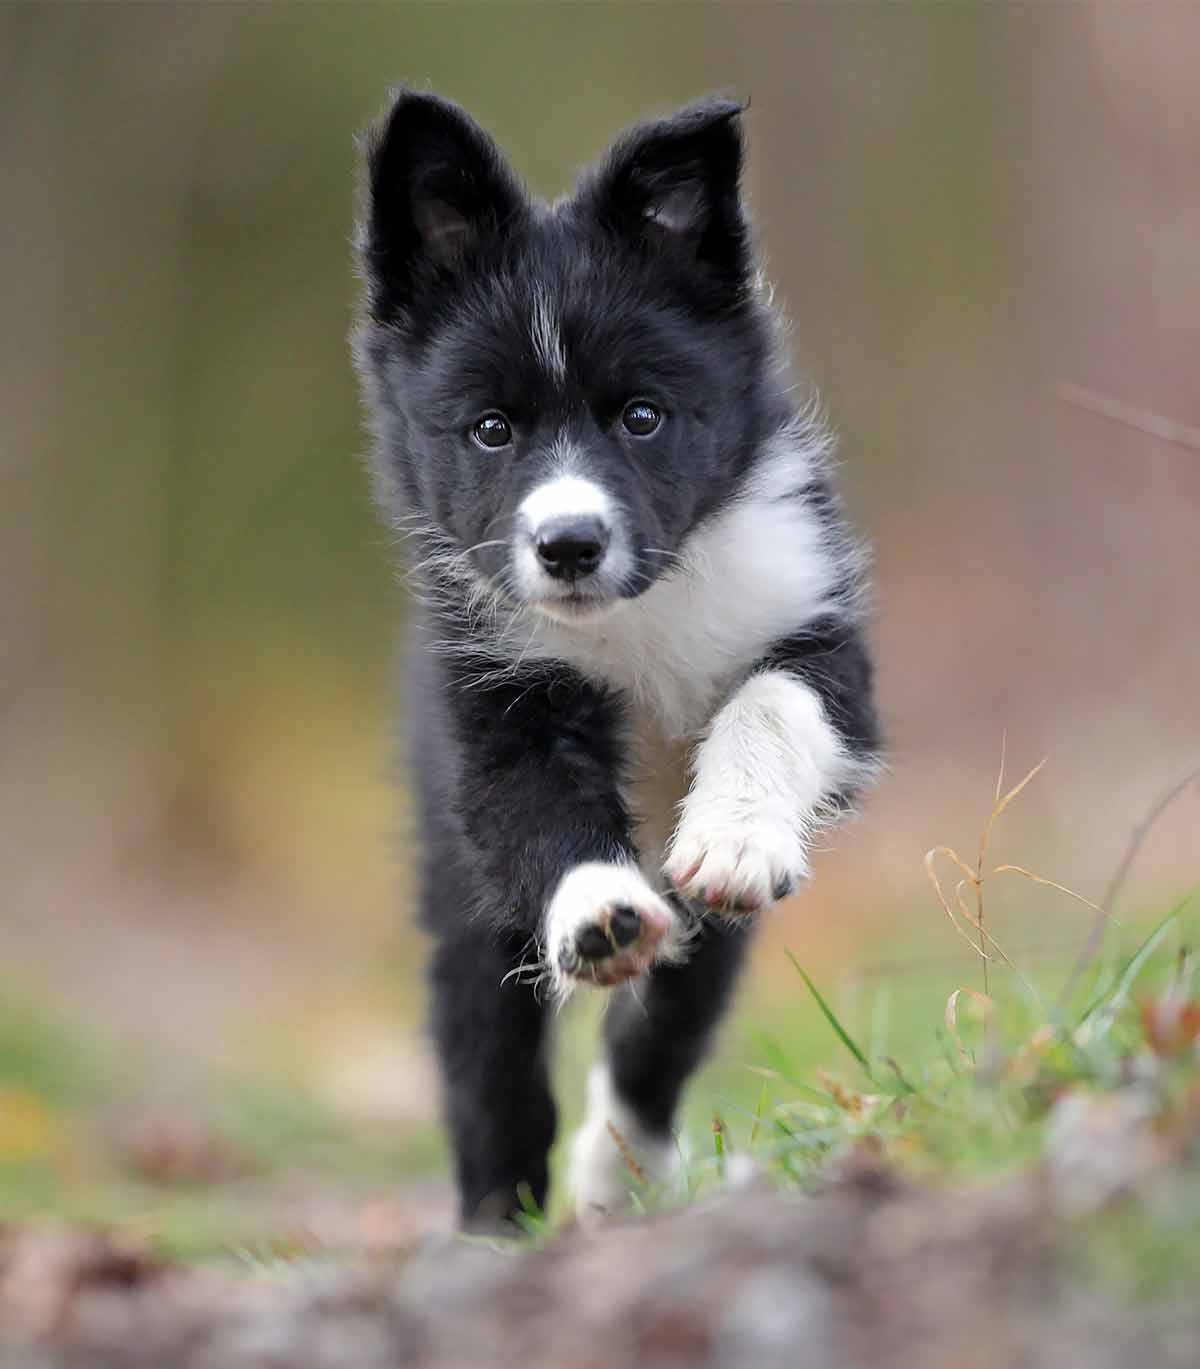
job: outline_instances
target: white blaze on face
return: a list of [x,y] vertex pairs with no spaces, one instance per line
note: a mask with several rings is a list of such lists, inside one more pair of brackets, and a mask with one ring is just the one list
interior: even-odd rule
[[606,525],[610,523],[611,503],[608,495],[600,486],[589,480],[575,475],[556,475],[534,489],[520,505],[520,516],[531,535],[535,537],[539,528],[551,520],[570,517],[599,517]]
[[542,286],[535,291],[531,320],[531,338],[536,359],[554,381],[561,383],[566,378],[566,357],[559,326],[558,318],[548,291]]

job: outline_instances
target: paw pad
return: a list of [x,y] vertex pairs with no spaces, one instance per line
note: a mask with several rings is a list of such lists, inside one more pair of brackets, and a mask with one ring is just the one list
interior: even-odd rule
[[595,863],[578,867],[563,878],[546,918],[551,963],[561,988],[566,989],[568,979],[607,987],[643,972],[665,951],[678,922],[673,911],[649,886],[635,867]]
[[605,960],[617,951],[634,943],[642,932],[642,920],[636,909],[627,904],[619,904],[613,908],[607,920],[607,927],[596,923],[586,925],[576,932],[573,942],[564,942],[559,951],[558,960],[560,968],[566,973],[571,973],[578,968],[580,962],[593,962]]

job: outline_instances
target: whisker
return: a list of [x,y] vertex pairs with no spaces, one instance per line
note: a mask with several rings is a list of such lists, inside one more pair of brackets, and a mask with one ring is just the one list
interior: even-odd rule
[[[500,983],[501,987],[510,980],[515,978],[518,983],[533,983],[540,979],[545,972],[545,967],[540,959],[533,961],[526,961],[512,968],[502,976]],[[533,972],[534,979],[521,980],[521,975]]]
[[637,992],[635,979],[630,979],[627,982],[630,995],[641,1010],[644,1016],[648,1018],[649,1014],[644,1001],[640,994]]
[[472,546],[467,548],[459,554],[464,556],[487,547],[507,545],[507,539],[490,539],[477,543]]

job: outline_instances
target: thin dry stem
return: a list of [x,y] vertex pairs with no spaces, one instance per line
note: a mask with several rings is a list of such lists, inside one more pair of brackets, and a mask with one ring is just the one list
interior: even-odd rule
[[1086,410],[1127,427],[1150,435],[1164,441],[1200,451],[1200,429],[1149,411],[1143,410],[1110,396],[1067,382],[1061,382],[1055,387],[1058,398],[1067,403]]
[[1013,864],[1004,864],[994,868],[992,873],[997,874],[1007,872],[1017,873],[1035,883],[1052,888],[1067,895],[1098,913],[1102,913],[1105,909],[1066,886],[1041,876],[1021,866]]
[[639,1184],[643,1185],[647,1184],[647,1175],[634,1156],[627,1140],[614,1124],[610,1121],[605,1122],[607,1129],[617,1147],[622,1161],[628,1171]]
[[994,804],[999,802],[1003,788],[1003,783],[1005,772],[1007,740],[1007,728],[1002,730],[1001,754],[994,797]]
[[[969,943],[982,963],[984,996],[990,993],[989,964],[995,958],[1002,960],[1037,998],[1034,988],[999,944],[986,929],[984,888],[988,874],[986,862],[993,830],[998,818],[1045,766],[1048,758],[1044,758],[1015,785],[1004,792],[1007,739],[1006,731],[1002,736],[1001,754],[993,805],[981,835],[976,863],[972,869],[952,847],[938,846],[925,853],[925,868],[940,904],[957,933]],[[954,908],[944,893],[936,869],[937,856],[943,856],[953,862],[965,876],[954,888]],[[1006,865],[994,868],[990,873],[994,874],[1009,870],[1021,873],[1030,879],[1079,898],[1073,891],[1017,866]],[[968,886],[974,891],[975,913],[969,911],[963,892]],[[962,923],[974,929],[977,937],[974,941]]]
[[1200,765],[1191,770],[1156,799],[1131,833],[1130,840],[1098,906],[1094,905],[1097,914],[1060,995],[1059,1004],[1068,1003],[1083,974],[1097,953],[1107,927],[1112,919],[1118,897],[1122,891],[1137,855],[1150,831],[1168,807],[1194,784],[1200,784]]
[[[994,824],[1005,809],[1023,790],[1046,764],[1046,758],[1039,762],[1020,782],[1000,798],[1000,792],[1002,788],[1006,747],[1006,733],[1002,740],[1002,751],[996,791],[997,796],[981,837],[975,880],[977,919],[980,935],[980,950],[983,946],[984,900],[984,866]],[[983,964],[983,982],[985,995],[989,991],[987,959]]]
[[948,847],[935,847],[925,854],[925,868],[940,904],[957,933],[964,938],[974,951],[985,959],[989,959],[985,951],[979,949],[968,933],[960,925],[958,919],[945,896],[936,872],[935,863],[936,857],[940,854],[945,856],[967,871],[968,878],[972,883],[975,879],[973,874],[953,849]]
[[990,1026],[994,1015],[994,1002],[989,996],[969,987],[964,986],[952,991],[947,1000],[944,1017],[946,1027],[953,1039],[963,1061],[969,1065],[972,1063],[971,1056],[964,1046],[957,1029],[957,1007],[960,996],[965,994],[981,1004],[984,1012],[985,1027]]

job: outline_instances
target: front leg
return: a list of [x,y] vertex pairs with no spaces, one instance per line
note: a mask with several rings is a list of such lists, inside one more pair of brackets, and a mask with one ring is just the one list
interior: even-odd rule
[[848,633],[826,654],[811,650],[811,635],[780,646],[716,714],[693,759],[693,777],[666,860],[666,874],[682,895],[723,912],[752,913],[789,894],[808,873],[808,848],[814,831],[823,819],[849,798],[873,767],[878,740],[870,689],[870,669],[860,639]]
[[461,689],[452,695],[466,763],[458,810],[490,908],[503,908],[505,923],[532,934],[541,947],[543,970],[559,998],[580,983],[608,987],[645,971],[657,959],[670,956],[680,940],[679,916],[638,871],[631,821],[620,792],[624,761],[618,699],[558,666],[547,672],[511,676],[486,689]]

